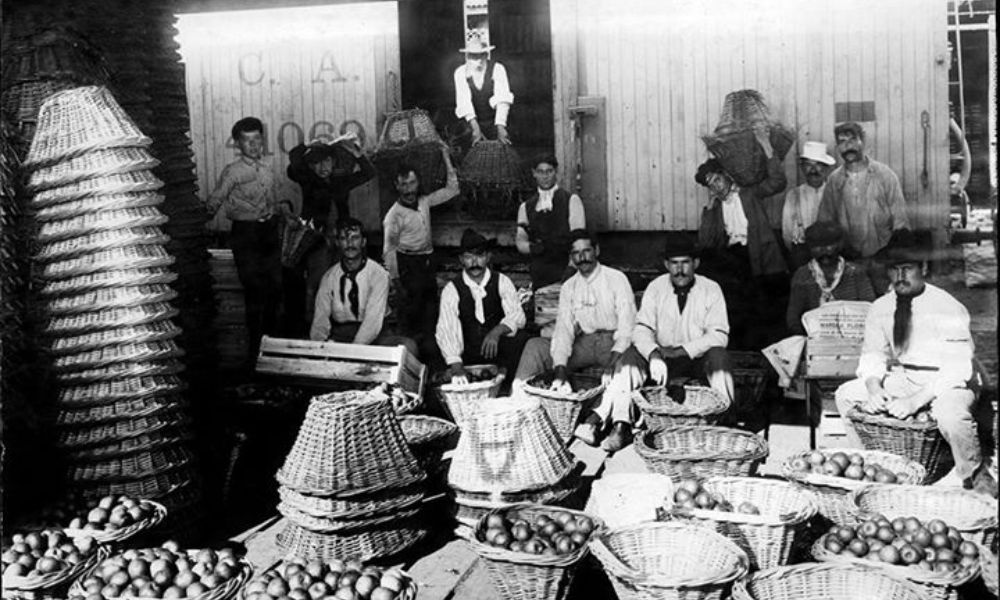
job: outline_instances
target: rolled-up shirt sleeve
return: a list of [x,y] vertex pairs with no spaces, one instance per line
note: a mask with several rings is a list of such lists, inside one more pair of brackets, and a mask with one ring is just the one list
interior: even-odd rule
[[464,343],[459,315],[459,298],[454,283],[448,283],[443,289],[441,294],[439,315],[435,335],[436,340],[446,364],[461,363],[464,349]]
[[399,243],[399,229],[397,220],[393,211],[390,209],[384,220],[383,226],[384,230],[383,251],[383,257],[384,265],[390,275],[390,278],[395,279],[399,278],[397,258],[397,251]]
[[525,326],[526,322],[526,318],[516,289],[512,281],[508,277],[500,276],[498,283],[498,290],[505,315],[501,323],[510,329],[509,335],[513,335]]
[[570,357],[575,336],[576,323],[572,308],[573,304],[572,296],[576,288],[568,282],[561,287],[559,298],[557,317],[552,336],[550,351],[554,366],[566,366]]
[[[502,104],[512,104],[514,101],[514,96],[510,89],[509,80],[504,65],[495,62],[493,70],[493,76],[494,92],[489,101],[491,107],[498,108]],[[499,114],[495,124],[505,124],[500,122]]]
[[614,343],[612,348],[612,352],[624,353],[631,344],[632,331],[635,325],[636,317],[635,297],[628,279],[623,273],[619,273],[612,285],[614,289],[617,320],[617,326],[613,336]]

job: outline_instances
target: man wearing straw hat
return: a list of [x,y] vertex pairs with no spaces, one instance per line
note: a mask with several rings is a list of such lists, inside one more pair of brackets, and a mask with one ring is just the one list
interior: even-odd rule
[[462,234],[459,258],[463,268],[462,273],[446,285],[442,291],[435,339],[449,369],[452,383],[468,384],[464,364],[494,363],[513,373],[529,335],[523,330],[526,320],[516,288],[508,276],[490,269],[490,249],[495,243],[471,229],[466,229]]
[[461,51],[465,56],[465,63],[456,68],[453,76],[455,92],[456,116],[467,123],[471,130],[471,140],[472,146],[485,139],[495,139],[507,144],[511,143],[507,129],[507,120],[514,97],[511,91],[506,71],[503,65],[491,59],[490,53],[496,46],[486,44],[478,34],[472,34]]
[[782,212],[782,234],[793,270],[809,261],[809,253],[805,243],[805,232],[816,220],[827,178],[837,160],[828,154],[826,144],[816,141],[806,141],[803,146],[799,159],[799,168],[805,178],[805,182],[789,190],[785,196]]
[[898,419],[905,419],[928,407],[942,435],[949,444],[955,461],[955,472],[965,487],[997,496],[997,485],[982,454],[973,410],[980,381],[973,365],[974,346],[970,330],[970,319],[967,309],[951,295],[925,280],[930,252],[909,230],[898,230],[877,257],[887,269],[891,287],[888,293],[875,300],[866,320],[864,340],[856,378],[836,390],[836,404],[845,424],[849,442],[860,448],[861,441],[846,414],[854,407],[869,413],[886,413]]

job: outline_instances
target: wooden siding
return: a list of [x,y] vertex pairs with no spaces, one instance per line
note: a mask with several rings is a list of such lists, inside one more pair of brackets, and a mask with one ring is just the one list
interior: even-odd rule
[[[238,155],[229,134],[233,123],[244,116],[256,116],[265,123],[266,154],[273,164],[280,199],[290,199],[298,207],[301,201],[300,187],[286,177],[287,152],[300,142],[324,135],[336,136],[355,121],[364,129],[366,149],[373,150],[385,113],[400,107],[398,18],[396,2],[374,2],[335,6],[181,15],[179,22],[181,49],[186,64],[188,97],[191,111],[191,135],[198,168],[199,186],[207,198],[224,166]],[[370,228],[380,228],[377,182],[372,181],[351,194],[351,212]],[[228,229],[228,221],[219,214],[211,225],[217,229]]]
[[[762,92],[777,120],[797,129],[799,141],[820,140],[832,145],[836,103],[874,101],[875,121],[865,123],[871,155],[893,168],[900,177],[914,227],[939,228],[947,223],[948,132],[946,4],[940,0],[915,0],[802,2],[798,0],[719,0],[711,2],[672,0],[631,0],[627,3],[604,0],[552,0],[557,154],[565,164],[564,177],[572,173],[577,157],[575,138],[565,109],[579,96],[604,96],[607,100],[607,214],[592,216],[612,230],[695,230],[708,194],[693,181],[696,166],[708,156],[701,138],[716,126],[727,92],[751,87]],[[930,114],[927,156],[929,184],[923,187],[924,133],[920,123],[922,110]],[[801,182],[793,151],[785,160],[791,186]]]

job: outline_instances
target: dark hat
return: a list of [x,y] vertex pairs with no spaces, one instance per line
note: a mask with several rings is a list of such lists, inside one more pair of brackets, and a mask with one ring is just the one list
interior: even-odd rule
[[700,256],[700,250],[696,245],[691,236],[681,233],[674,233],[667,236],[664,248],[664,259],[668,259],[681,256],[688,256],[692,258],[696,258]]
[[923,262],[931,259],[932,251],[928,243],[923,240],[912,231],[907,228],[894,231],[887,245],[878,251],[875,256],[876,259],[887,265],[911,262]]
[[714,173],[726,173],[721,163],[716,158],[710,158],[698,167],[695,177],[697,183],[703,186],[708,186],[708,176]]
[[805,242],[807,246],[814,248],[834,245],[842,242],[844,234],[843,230],[838,223],[830,221],[817,221],[805,229]]
[[463,253],[467,252],[476,253],[484,252],[490,250],[495,244],[496,240],[486,238],[477,232],[470,228],[466,228],[463,232],[458,253]]

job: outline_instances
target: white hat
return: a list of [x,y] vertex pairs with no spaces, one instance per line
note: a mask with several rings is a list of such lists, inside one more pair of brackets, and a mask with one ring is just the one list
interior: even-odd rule
[[469,54],[483,54],[495,49],[494,45],[485,44],[480,35],[473,35],[467,40],[465,48],[459,50],[459,52]]
[[837,160],[827,153],[827,147],[825,143],[814,141],[806,141],[803,145],[800,158],[811,160],[829,165],[835,165]]

